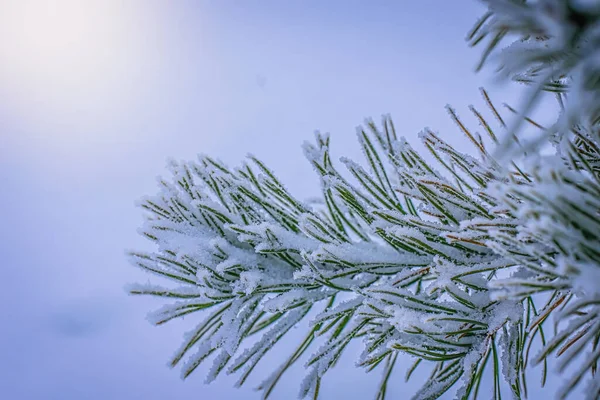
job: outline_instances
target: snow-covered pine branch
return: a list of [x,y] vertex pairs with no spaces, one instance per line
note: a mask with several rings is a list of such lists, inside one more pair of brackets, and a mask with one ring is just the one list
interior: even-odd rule
[[[150,320],[158,325],[181,316],[200,313],[205,317],[185,338],[170,364],[183,364],[182,377],[187,377],[203,362],[213,363],[206,381],[212,381],[223,371],[237,374],[241,386],[265,354],[305,317],[314,316],[296,350],[258,387],[267,398],[282,375],[294,363],[303,363],[307,370],[299,395],[317,398],[322,379],[335,364],[350,342],[359,340],[365,348],[356,365],[382,372],[377,398],[384,399],[389,380],[397,376],[396,360],[409,354],[415,361],[406,376],[428,365],[432,374],[413,399],[436,399],[451,388],[459,399],[476,398],[486,369],[492,371],[494,398],[507,389],[516,398],[526,398],[528,362],[541,363],[545,381],[549,355],[558,355],[557,369],[570,372],[557,397],[564,398],[586,379],[588,383],[586,394],[590,400],[600,396],[600,384],[595,372],[600,353],[600,159],[598,112],[600,108],[599,9],[581,4],[594,2],[488,0],[489,10],[468,38],[476,45],[491,36],[482,60],[497,61],[506,75],[532,84],[520,115],[506,122],[482,90],[483,97],[498,122],[491,125],[479,110],[470,108],[487,137],[469,130],[451,107],[447,111],[473,147],[472,155],[459,153],[428,128],[419,136],[435,162],[431,163],[397,135],[391,118],[385,116],[380,127],[370,120],[356,132],[366,161],[362,164],[343,158],[340,163],[331,161],[329,136],[320,134],[303,149],[321,182],[322,202],[310,204],[294,197],[263,163],[253,156],[235,170],[205,155],[195,162],[170,163],[171,179],[160,180],[161,192],[140,202],[148,216],[141,233],[157,244],[153,253],[131,253],[132,263],[171,282],[177,286],[134,285],[129,292],[174,299],[172,303],[152,314]],[[547,130],[525,117],[542,91],[558,91],[564,110]],[[544,158],[533,149],[542,144],[554,144],[556,155]],[[529,121],[540,131],[533,140],[520,128],[522,120]],[[498,52],[503,38],[516,34],[519,40]],[[530,355],[533,342],[543,350]],[[555,334],[547,327],[555,321]]]
[[[524,150],[535,150],[552,138],[559,141],[567,135],[573,126],[579,125],[588,130],[600,122],[600,2],[593,0],[483,0],[489,8],[467,37],[473,47],[487,40],[478,69],[488,62],[496,65],[498,78],[507,78],[529,85],[529,89],[524,93],[521,106],[518,110],[522,118],[515,118],[509,128],[509,133],[499,147],[497,154],[507,161]],[[542,91],[555,92],[564,108],[555,124],[542,132],[536,138],[528,138],[518,146],[512,137],[538,102]],[[508,46],[501,46],[507,38],[513,40]]]
[[[507,77],[528,84],[518,118],[513,119],[496,153],[505,160],[518,157],[524,160],[525,182],[512,180],[492,184],[486,192],[498,201],[512,215],[514,232],[506,233],[488,231],[492,237],[487,245],[522,267],[520,274],[490,282],[494,298],[532,299],[542,292],[548,297],[547,304],[525,329],[535,334],[546,319],[552,314],[557,332],[534,359],[534,363],[545,362],[550,352],[558,355],[557,370],[562,374],[569,365],[574,372],[557,394],[557,398],[566,398],[590,371],[592,377],[585,393],[589,399],[600,398],[600,381],[595,374],[600,354],[600,174],[599,168],[600,156],[600,2],[596,0],[486,0],[490,9],[469,35],[473,46],[490,37],[480,65],[488,61],[497,65],[502,79]],[[555,92],[561,109],[554,124],[548,128],[539,127],[538,134],[532,137],[520,129],[543,91]],[[549,144],[554,145],[555,155],[542,157],[537,150]],[[518,39],[502,48],[503,38]]]

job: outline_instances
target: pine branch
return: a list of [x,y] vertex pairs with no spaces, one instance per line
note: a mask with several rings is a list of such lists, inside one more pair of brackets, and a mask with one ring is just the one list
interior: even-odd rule
[[[589,375],[595,376],[600,353],[600,143],[598,70],[592,62],[598,54],[600,11],[576,9],[572,2],[489,0],[489,10],[468,37],[474,46],[490,36],[481,64],[497,60],[502,72],[533,86],[520,109],[507,124],[483,89],[484,100],[499,126],[495,127],[474,106],[469,108],[488,136],[470,130],[454,109],[447,107],[451,118],[473,147],[473,155],[458,152],[429,129],[419,135],[433,162],[413,149],[405,138],[397,137],[391,117],[385,116],[380,127],[370,120],[356,132],[365,160],[364,164],[342,158],[343,173],[331,159],[329,135],[317,134],[314,143],[304,143],[304,152],[320,180],[323,201],[313,205],[295,198],[264,163],[255,157],[233,169],[205,155],[195,162],[170,162],[171,179],[160,180],[160,193],[139,203],[148,217],[140,233],[157,244],[154,253],[131,252],[131,263],[178,286],[132,285],[130,293],[177,300],[151,315],[150,320],[158,325],[179,317],[205,314],[205,318],[186,336],[170,365],[182,364],[182,377],[188,377],[202,364],[212,360],[207,382],[216,379],[223,371],[239,374],[238,386],[244,384],[263,357],[301,321],[312,318],[301,343],[259,387],[266,399],[287,369],[302,358],[307,372],[299,394],[317,398],[324,375],[335,366],[350,343],[359,339],[364,348],[357,364],[370,371],[379,368],[383,372],[376,398],[384,399],[401,353],[417,360],[407,373],[409,378],[417,366],[431,366],[431,376],[413,398],[434,399],[452,389],[460,399],[477,398],[485,370],[492,372],[494,399],[508,389],[515,399],[527,397],[527,365],[534,340],[543,348],[533,361],[542,364],[544,382],[550,354],[558,356],[558,370],[572,372],[557,396],[565,399]],[[548,129],[527,116],[543,91],[557,91],[564,111]],[[542,134],[525,142],[519,129],[525,121]],[[553,144],[556,155],[542,158],[535,152],[537,144]],[[521,39],[497,55],[502,40],[515,34]],[[594,376],[588,394],[592,399],[600,390]],[[545,328],[553,315],[556,333]],[[313,317],[313,306],[324,310]]]

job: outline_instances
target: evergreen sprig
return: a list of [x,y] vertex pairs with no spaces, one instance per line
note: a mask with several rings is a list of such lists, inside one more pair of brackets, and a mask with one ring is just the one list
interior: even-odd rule
[[[542,385],[546,379],[550,355],[558,355],[557,369],[571,372],[557,396],[564,399],[588,376],[587,398],[600,397],[600,384],[595,374],[600,356],[600,129],[594,114],[600,86],[580,86],[590,80],[589,55],[581,49],[593,48],[600,12],[573,8],[572,2],[489,0],[490,9],[468,37],[475,46],[491,35],[483,60],[496,53],[503,40],[519,33],[519,40],[499,57],[502,68],[533,87],[528,102],[543,90],[558,91],[565,111],[549,129],[524,116],[531,108],[529,103],[507,124],[484,90],[482,96],[496,122],[491,124],[481,111],[469,107],[487,137],[469,129],[450,106],[447,111],[473,148],[473,155],[458,152],[433,131],[425,130],[419,135],[433,163],[397,135],[392,119],[386,115],[379,127],[370,119],[356,133],[366,161],[362,165],[342,157],[343,172],[331,160],[329,135],[317,134],[314,142],[303,145],[305,154],[321,181],[322,203],[312,205],[294,197],[256,156],[234,169],[204,155],[196,161],[170,163],[171,180],[160,180],[161,192],[139,203],[148,215],[141,233],[158,245],[154,253],[131,252],[132,263],[178,286],[132,285],[130,293],[170,298],[175,301],[150,316],[155,324],[201,311],[205,318],[188,334],[170,364],[182,364],[182,377],[188,377],[200,364],[212,360],[208,383],[224,371],[238,374],[242,386],[265,354],[304,318],[312,319],[296,350],[258,387],[266,399],[289,367],[302,359],[307,370],[299,396],[317,398],[323,376],[336,364],[350,342],[360,340],[364,350],[356,363],[368,370],[381,369],[382,378],[375,398],[383,400],[401,355],[415,359],[406,376],[428,364],[431,376],[413,398],[434,400],[452,388],[460,399],[477,398],[485,371],[491,370],[494,399],[508,390],[515,399],[528,396],[528,363],[542,364]],[[557,148],[554,157],[541,157],[533,144],[542,141]],[[533,142],[519,126],[526,121],[540,133]],[[554,331],[548,328],[550,315],[554,317]],[[530,353],[534,347],[542,348],[536,356]],[[580,96],[587,106],[577,108]],[[576,23],[578,31],[566,29]]]

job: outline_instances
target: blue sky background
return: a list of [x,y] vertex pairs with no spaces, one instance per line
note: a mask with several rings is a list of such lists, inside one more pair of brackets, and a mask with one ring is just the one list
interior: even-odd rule
[[[146,312],[161,304],[149,299],[128,297],[123,290],[125,283],[149,279],[125,262],[124,250],[149,246],[135,231],[143,219],[133,203],[142,195],[156,193],[156,176],[163,174],[166,158],[189,159],[205,152],[234,165],[250,151],[272,167],[293,193],[303,198],[317,195],[317,181],[299,146],[317,129],[331,132],[335,154],[360,158],[353,130],[365,117],[391,113],[400,132],[414,142],[420,129],[428,125],[460,147],[464,141],[445,113],[444,104],[451,103],[466,117],[469,103],[481,104],[477,88],[486,83],[495,99],[515,99],[515,90],[493,86],[486,75],[472,72],[480,51],[467,48],[463,38],[483,9],[474,1],[236,1],[0,0],[0,253],[3,284],[0,293],[0,391],[4,399],[167,399],[193,395],[203,399],[259,399],[252,388],[286,352],[286,345],[271,353],[246,389],[233,389],[231,376],[204,386],[204,368],[184,382],[165,366],[193,318],[155,329],[144,320]],[[380,376],[353,367],[353,357],[360,349],[355,346],[324,382],[323,398],[371,398]],[[427,377],[422,374],[404,385],[402,365],[390,387],[391,398],[404,399]],[[274,399],[295,399],[303,369],[293,369],[274,393]]]

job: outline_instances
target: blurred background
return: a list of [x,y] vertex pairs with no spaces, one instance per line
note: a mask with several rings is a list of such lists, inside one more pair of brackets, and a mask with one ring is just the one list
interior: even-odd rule
[[[355,128],[366,116],[378,120],[383,113],[392,113],[398,131],[414,143],[420,130],[427,125],[460,148],[467,145],[443,108],[449,102],[465,117],[468,104],[482,105],[477,88],[484,84],[498,101],[515,99],[515,89],[493,85],[487,75],[473,73],[481,49],[469,49],[463,39],[483,10],[476,1],[304,1],[12,0],[0,0],[0,280],[0,397],[7,399],[168,399],[189,396],[205,399],[260,399],[252,389],[296,343],[294,335],[267,357],[246,388],[233,389],[233,377],[225,377],[208,386],[203,384],[206,368],[201,368],[185,382],[165,365],[179,344],[183,333],[198,316],[156,328],[145,321],[145,313],[162,304],[151,299],[127,297],[124,284],[150,279],[125,261],[125,249],[145,249],[150,245],[135,232],[143,218],[134,204],[139,197],[156,192],[156,177],[164,173],[167,158],[188,159],[204,152],[235,166],[249,152],[264,160],[300,199],[318,195],[317,179],[299,147],[316,130],[331,132],[334,153],[360,159],[360,151],[355,141]],[[352,363],[360,348],[354,345],[322,385],[323,398],[371,399],[379,379],[377,372],[367,374]],[[425,369],[408,384],[402,383],[407,362],[398,369],[389,389],[390,399],[406,399],[426,378]],[[295,399],[303,372],[301,365],[290,371],[273,394],[274,399]]]

